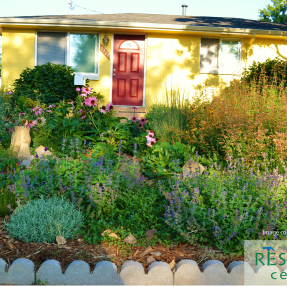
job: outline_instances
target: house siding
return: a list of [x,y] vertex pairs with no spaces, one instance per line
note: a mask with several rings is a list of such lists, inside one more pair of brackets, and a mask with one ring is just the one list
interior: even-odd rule
[[[206,92],[205,94],[211,98],[213,92],[216,92],[220,86],[225,86],[232,80],[241,77],[238,75],[227,75],[205,74],[199,73],[199,65],[200,45],[201,37],[184,34],[148,33],[146,36],[146,76],[145,99],[145,105],[147,109],[155,102],[165,102],[165,95],[166,91],[171,89],[180,90],[185,97],[191,99],[203,88]],[[2,36],[2,50],[3,54],[2,59],[2,82],[12,84],[15,79],[19,78],[20,73],[27,67],[34,68],[35,40],[35,30],[9,30],[3,28]],[[241,65],[241,69],[246,68],[254,61],[258,61],[262,62],[269,58],[273,59],[278,56],[282,59],[287,59],[287,40],[268,39],[263,37],[257,37],[250,45],[250,39],[242,39]],[[95,92],[99,92],[104,95],[104,104],[110,103],[111,85],[111,77],[112,43],[113,33],[106,33],[102,33],[99,29],[88,32],[100,33],[101,42],[105,34],[109,37],[110,41],[106,48],[110,53],[110,61],[100,52],[99,80],[90,80],[89,84]],[[77,30],[80,32],[87,32],[84,28]],[[56,31],[62,31],[60,27]]]
[[2,84],[11,85],[19,76],[24,69],[34,67],[34,58],[35,36],[35,31],[31,30],[13,30],[3,29],[2,34]]

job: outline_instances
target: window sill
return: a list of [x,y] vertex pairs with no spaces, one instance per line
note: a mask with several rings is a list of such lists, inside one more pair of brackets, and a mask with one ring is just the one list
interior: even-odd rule
[[240,75],[241,73],[241,71],[230,71],[214,69],[200,69],[199,73],[202,74],[210,74],[227,75]]
[[82,74],[85,79],[92,80],[99,80],[99,74],[88,73],[84,73],[76,72]]

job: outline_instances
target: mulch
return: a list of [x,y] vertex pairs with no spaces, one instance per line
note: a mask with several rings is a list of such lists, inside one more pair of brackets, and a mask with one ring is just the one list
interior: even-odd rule
[[[124,261],[129,260],[137,261],[143,265],[146,275],[149,266],[148,257],[152,256],[157,261],[165,262],[170,265],[171,269],[174,269],[174,264],[183,259],[190,259],[196,261],[201,271],[203,263],[209,260],[214,259],[221,260],[229,272],[228,265],[233,261],[244,260],[244,256],[236,256],[231,259],[230,257],[217,250],[213,252],[209,252],[204,249],[188,244],[179,243],[168,248],[162,245],[148,246],[144,247],[126,243],[126,247],[118,246],[112,242],[103,242],[100,244],[90,244],[84,241],[83,235],[77,235],[75,239],[70,239],[63,245],[58,245],[55,239],[55,243],[39,243],[27,242],[10,238],[8,233],[3,227],[3,222],[4,218],[0,218],[0,257],[8,263],[6,269],[18,258],[25,258],[29,259],[34,263],[36,272],[44,261],[51,259],[59,261],[61,266],[63,274],[68,266],[75,260],[82,260],[89,264],[92,272],[96,263],[104,260],[113,262],[118,267],[118,274]],[[154,256],[150,252],[160,252]]]

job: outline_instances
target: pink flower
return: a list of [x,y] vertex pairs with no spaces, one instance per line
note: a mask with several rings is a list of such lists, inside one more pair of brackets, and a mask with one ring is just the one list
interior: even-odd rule
[[81,90],[78,86],[76,89],[76,92],[80,92]]
[[86,118],[86,115],[85,115],[80,118],[82,119]]
[[140,118],[139,122],[140,120],[140,123],[145,124],[147,122],[146,118]]
[[35,115],[37,115],[41,114],[43,110],[41,109],[39,109],[35,111]]
[[54,105],[49,105],[48,108],[52,108],[56,106]]
[[25,113],[19,113],[19,116],[25,115]]
[[82,87],[82,93],[91,94],[92,93],[91,89],[92,88],[88,86],[86,87]]
[[138,120],[136,116],[133,116],[131,119],[131,121],[135,123],[136,121],[137,123],[137,119]]
[[49,110],[47,110],[45,111],[51,113],[53,111]]
[[81,108],[79,111],[78,109],[78,113],[82,113],[83,110]]
[[97,98],[95,97],[89,97],[85,99],[85,105],[92,107],[96,106],[98,102]]
[[155,140],[154,138],[153,141],[149,141],[147,144],[147,146],[152,147],[155,143],[154,139]]
[[137,110],[137,108],[135,107],[133,107],[130,109]]
[[148,135],[146,137],[147,140],[150,141],[150,139],[154,137],[154,133],[151,131],[149,131]]
[[102,106],[100,110],[100,112],[104,114],[107,113],[107,109],[106,111],[105,106]]
[[109,103],[107,106],[107,111],[109,111],[113,109],[114,107],[113,108],[113,103]]
[[87,97],[87,94],[83,93],[79,96],[83,97]]

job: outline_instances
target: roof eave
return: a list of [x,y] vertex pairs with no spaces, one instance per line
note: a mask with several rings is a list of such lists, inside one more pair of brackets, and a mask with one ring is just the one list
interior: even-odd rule
[[148,31],[187,31],[202,32],[225,33],[253,35],[254,32],[256,35],[275,36],[287,36],[287,31],[265,30],[255,29],[233,28],[203,26],[182,25],[164,24],[149,23],[129,22],[103,21],[84,20],[50,19],[44,19],[4,18],[0,18],[0,28],[7,25],[9,26],[34,26],[34,25],[46,27],[61,26],[67,26],[80,28],[81,27],[87,27],[91,28],[94,27],[106,29],[128,29],[132,30],[137,29],[144,29]]

